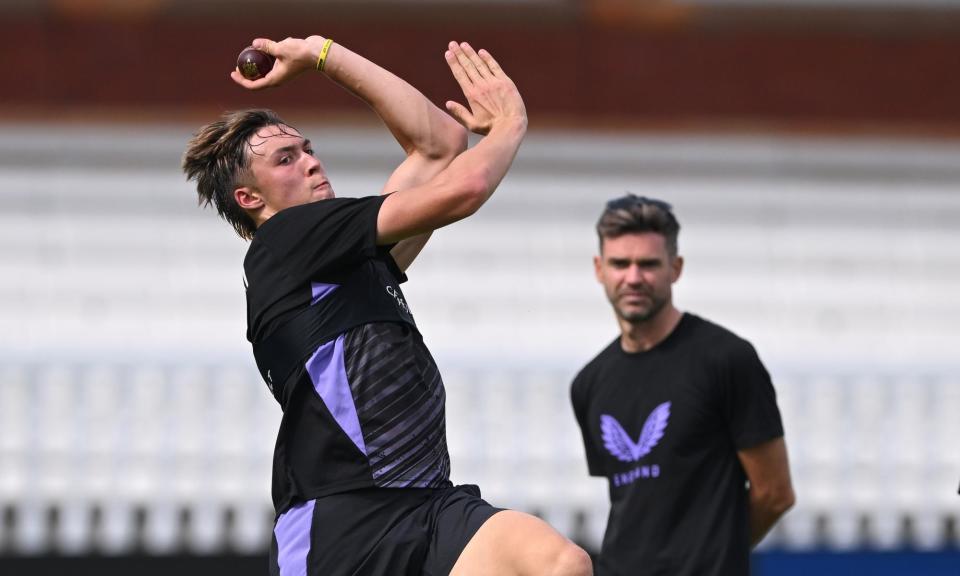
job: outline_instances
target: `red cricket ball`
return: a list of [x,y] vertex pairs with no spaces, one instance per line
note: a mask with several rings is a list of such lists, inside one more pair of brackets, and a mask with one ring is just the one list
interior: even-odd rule
[[273,66],[275,61],[274,57],[266,53],[252,47],[246,47],[239,55],[237,61],[237,68],[244,77],[250,80],[254,80],[266,76]]

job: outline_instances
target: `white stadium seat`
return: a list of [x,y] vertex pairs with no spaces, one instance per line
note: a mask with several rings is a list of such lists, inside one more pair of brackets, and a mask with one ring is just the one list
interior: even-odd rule
[[[476,483],[494,504],[540,512],[567,534],[599,547],[609,506],[604,480],[588,477],[568,394],[575,372],[614,338],[618,328],[591,270],[597,243],[593,227],[605,200],[628,191],[665,198],[675,204],[683,229],[679,243],[687,263],[675,297],[681,307],[722,323],[753,342],[772,373],[779,397],[799,502],[765,544],[797,549],[873,546],[890,550],[905,544],[904,518],[916,546],[929,550],[946,545],[945,520],[960,524],[956,503],[960,446],[960,367],[956,355],[956,327],[960,321],[960,194],[960,150],[947,144],[795,138],[531,134],[498,193],[475,217],[436,232],[403,288],[446,382],[448,439],[455,483]],[[280,410],[256,372],[245,335],[242,262],[246,245],[209,210],[197,210],[194,193],[175,168],[188,127],[131,136],[109,133],[92,144],[50,126],[26,134],[15,127],[0,133],[0,146],[88,146],[89,157],[107,159],[118,145],[137,162],[123,170],[55,162],[40,185],[33,170],[0,162],[0,187],[7,201],[0,223],[0,390],[0,506],[16,512],[0,537],[18,552],[39,554],[54,548],[73,554],[92,546],[107,554],[188,550],[204,555],[227,545],[246,552],[264,551],[270,542],[270,465]],[[316,146],[342,196],[376,193],[397,157],[388,136],[342,128]],[[50,509],[58,510],[56,535],[50,536]]]

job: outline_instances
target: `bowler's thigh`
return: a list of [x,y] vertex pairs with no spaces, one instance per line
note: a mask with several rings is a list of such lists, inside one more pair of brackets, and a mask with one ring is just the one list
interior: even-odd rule
[[462,551],[451,572],[451,576],[506,576],[518,574],[532,574],[551,573],[550,567],[572,554],[585,556],[584,552],[544,521],[534,516],[513,510],[503,510],[490,517],[477,531]]

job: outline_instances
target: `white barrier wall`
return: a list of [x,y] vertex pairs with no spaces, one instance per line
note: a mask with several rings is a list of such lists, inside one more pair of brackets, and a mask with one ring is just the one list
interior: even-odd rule
[[[139,542],[153,553],[174,552],[185,546],[198,553],[218,552],[228,543],[233,549],[254,552],[264,549],[270,532],[269,478],[271,449],[280,413],[254,370],[238,368],[243,359],[212,364],[162,363],[104,364],[65,363],[7,364],[0,375],[0,450],[0,505],[15,511],[16,521],[3,523],[0,541],[18,551],[81,553],[95,548],[110,553],[126,552]],[[799,503],[771,537],[771,544],[801,549],[817,547],[894,549],[906,543],[930,550],[960,543],[947,524],[957,522],[957,465],[960,459],[954,439],[960,437],[960,382],[955,371],[897,373],[774,370],[784,418]],[[539,513],[569,535],[593,547],[599,546],[608,508],[605,481],[587,477],[580,441],[567,401],[568,370],[557,366],[446,366],[448,433],[455,483],[477,483],[492,503]],[[58,522],[50,523],[50,507],[57,509]],[[189,523],[180,517],[189,509]]]
[[[960,147],[940,142],[563,134],[533,133],[494,199],[474,218],[437,232],[403,288],[443,372],[448,391],[448,432],[455,481],[478,483],[493,503],[536,511],[591,547],[600,543],[607,507],[604,481],[588,477],[566,393],[575,371],[615,336],[614,320],[592,275],[593,225],[605,200],[629,190],[673,201],[683,228],[679,245],[688,262],[675,294],[679,306],[720,322],[752,341],[770,368],[780,397],[799,503],[768,540],[768,545],[894,548],[909,543],[932,549],[957,538],[960,461],[960,369],[955,352],[960,290]],[[190,128],[6,126],[0,134],[0,402],[0,550],[122,553],[140,545],[150,552],[262,550],[270,535],[269,468],[279,409],[257,377],[244,335],[241,265],[245,246],[210,210],[201,212],[176,166]],[[375,193],[399,157],[381,131],[306,127],[342,196]]]

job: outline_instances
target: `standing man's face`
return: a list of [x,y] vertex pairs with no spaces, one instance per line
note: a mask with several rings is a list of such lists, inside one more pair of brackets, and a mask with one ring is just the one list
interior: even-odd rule
[[626,234],[615,238],[607,238],[603,240],[601,254],[594,258],[596,277],[604,287],[607,296],[619,318],[629,323],[642,323],[652,318],[666,306],[672,303],[672,285],[681,275],[683,260],[679,256],[671,258],[667,250],[665,238],[660,234],[651,232]]
[[235,195],[241,207],[252,210],[260,210],[261,221],[286,208],[335,197],[323,166],[315,156],[310,141],[305,139],[294,128],[272,125],[262,128],[250,138],[247,153],[250,159],[249,170],[253,177],[251,182],[237,189]]

